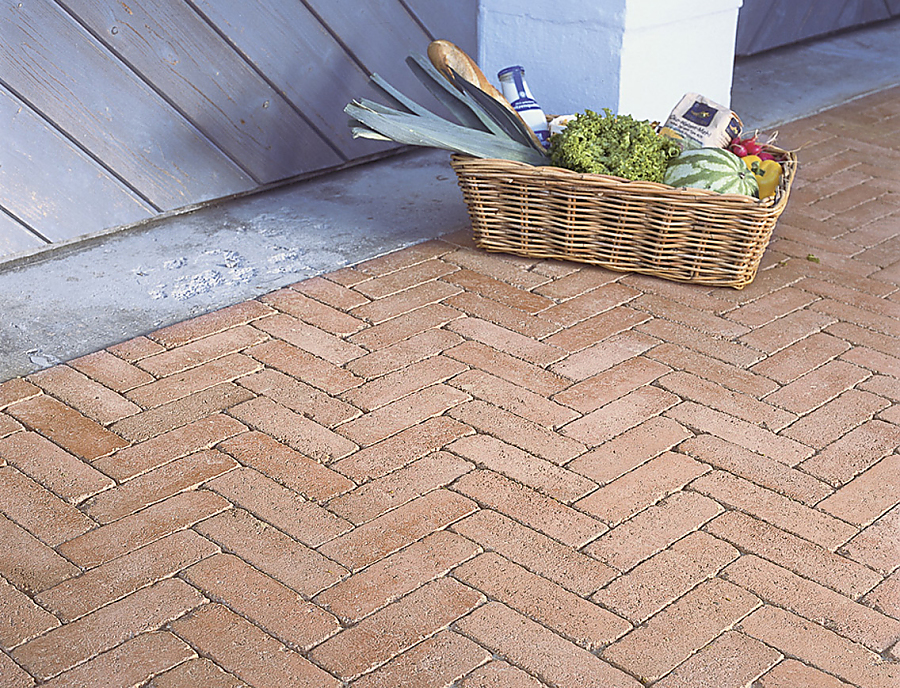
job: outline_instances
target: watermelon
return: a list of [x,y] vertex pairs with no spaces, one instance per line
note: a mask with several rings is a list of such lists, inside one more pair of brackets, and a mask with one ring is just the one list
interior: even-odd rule
[[669,163],[664,176],[664,183],[674,187],[683,187],[705,189],[720,193],[735,193],[758,197],[759,191],[758,182],[753,174],[739,157],[730,151],[720,148],[698,148],[684,151]]

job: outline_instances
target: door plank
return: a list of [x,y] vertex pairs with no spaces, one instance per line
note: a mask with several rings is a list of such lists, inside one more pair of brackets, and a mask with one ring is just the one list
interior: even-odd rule
[[739,56],[749,55],[757,51],[755,46],[759,45],[758,35],[770,18],[774,16],[772,7],[777,0],[745,0],[739,10],[736,32],[736,42],[735,53]]
[[882,0],[841,0],[825,3],[814,0],[745,0],[739,14],[736,44],[736,55],[748,55],[832,32],[837,30],[888,18],[891,12]]
[[[0,149],[0,205],[51,241],[58,241],[145,219],[155,214],[154,209],[75,146],[20,100],[0,86],[0,128],[4,133],[4,142]],[[19,237],[16,244],[22,244],[22,239],[17,232],[12,237]],[[0,240],[0,252],[5,242]]]
[[473,60],[477,60],[477,22],[478,0],[454,0],[454,2],[434,2],[434,0],[405,0],[407,6],[435,39],[443,39],[451,41],[468,54]]
[[26,227],[8,215],[0,208],[0,261],[8,258],[15,254],[39,248],[48,244],[29,231]]
[[425,54],[431,38],[397,0],[367,0],[363,3],[356,0],[305,0],[329,28],[339,36],[369,73],[377,72],[402,92],[428,108],[438,110],[439,105],[406,65],[405,60],[410,53]]
[[162,93],[203,132],[260,183],[268,183],[344,162],[341,158],[308,123],[243,60],[192,8],[181,0],[129,0],[128,4],[101,0],[64,0],[64,4],[105,43]]
[[397,146],[361,139],[353,139],[343,109],[353,98],[363,97],[377,100],[382,97],[368,83],[368,75],[353,62],[340,45],[324,28],[299,0],[257,0],[249,12],[244,2],[217,0],[194,0],[197,7],[280,91],[348,158],[355,158],[390,149]]
[[49,2],[19,2],[15,0],[0,0],[0,72],[7,84],[158,207],[168,210],[254,188],[254,182],[134,74],[116,59],[57,5]]

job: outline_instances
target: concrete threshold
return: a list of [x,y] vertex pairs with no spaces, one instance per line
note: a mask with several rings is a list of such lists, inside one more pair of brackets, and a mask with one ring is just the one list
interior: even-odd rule
[[[469,219],[445,151],[420,150],[240,199],[213,204],[181,215],[47,249],[24,258],[0,262],[0,298],[4,304],[0,326],[0,381],[83,355],[170,324],[258,296],[281,287],[466,227]],[[735,61],[732,108],[740,114],[747,128],[769,132],[780,124],[807,116],[863,95],[900,84],[900,60],[896,60],[896,46],[900,40],[900,20],[893,21]]]
[[183,214],[55,247],[0,264],[0,297],[4,303],[0,334],[0,380],[6,380],[86,354],[173,323],[252,298],[309,277],[334,270],[469,226],[467,214],[446,151],[418,150],[266,192],[208,206]]

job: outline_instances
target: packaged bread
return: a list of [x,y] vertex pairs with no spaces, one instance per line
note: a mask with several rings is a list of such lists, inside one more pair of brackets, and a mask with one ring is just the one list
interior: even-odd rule
[[661,135],[673,140],[684,149],[704,147],[727,147],[733,138],[740,135],[742,128],[742,121],[731,109],[716,103],[696,93],[686,93],[674,108],[660,131]]

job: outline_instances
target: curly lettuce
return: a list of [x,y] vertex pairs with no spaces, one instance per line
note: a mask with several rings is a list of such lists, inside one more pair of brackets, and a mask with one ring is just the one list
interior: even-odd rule
[[616,115],[605,108],[602,115],[587,109],[570,121],[562,132],[552,135],[550,143],[550,160],[552,165],[580,172],[607,174],[631,180],[643,180],[662,182],[668,162],[680,153],[680,148],[672,140],[658,136],[651,122],[634,120],[630,115]]

